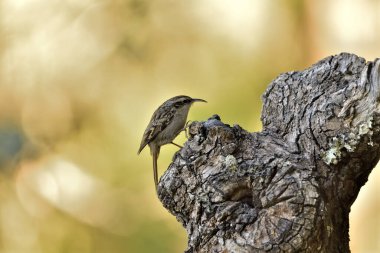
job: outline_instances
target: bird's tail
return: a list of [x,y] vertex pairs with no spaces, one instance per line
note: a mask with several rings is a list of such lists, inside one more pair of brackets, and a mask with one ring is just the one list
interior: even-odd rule
[[158,180],[157,163],[158,158],[160,149],[158,147],[157,149],[153,149],[152,151],[153,161],[153,168],[154,180],[156,191],[157,191]]

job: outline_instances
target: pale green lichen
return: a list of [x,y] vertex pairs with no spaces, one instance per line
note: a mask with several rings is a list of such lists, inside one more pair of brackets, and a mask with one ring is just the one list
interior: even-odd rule
[[372,126],[372,122],[373,118],[371,117],[366,121],[368,122],[365,122],[359,125],[359,135],[362,135],[372,132],[371,130]]
[[225,164],[227,168],[231,170],[236,171],[238,163],[237,162],[236,158],[232,155],[229,155],[225,157]]
[[343,141],[344,149],[345,147],[348,152],[354,152],[358,143],[358,139],[357,139],[355,134],[354,133],[350,133],[346,139],[344,135],[343,137],[344,143]]
[[373,116],[369,117],[367,121],[359,125],[359,134],[358,139],[363,135],[368,135],[369,139],[368,145],[373,146],[372,138],[373,134],[372,128],[373,124]]
[[341,150],[344,146],[344,143],[342,142],[340,138],[334,137],[333,136],[332,142],[328,145],[330,145],[330,149],[329,149],[325,152],[324,153],[322,157],[326,164],[337,164],[339,159],[340,159],[342,152],[341,154]]
[[333,137],[331,142],[329,144],[330,148],[326,151],[322,153],[322,158],[326,164],[337,164],[342,155],[342,149],[345,148],[349,152],[354,152],[358,144],[360,139],[363,135],[367,135],[370,140],[367,144],[373,146],[372,137],[373,133],[372,129],[372,125],[373,117],[369,117],[367,121],[360,124],[355,131],[356,133],[351,132],[347,135],[341,135],[337,137]]

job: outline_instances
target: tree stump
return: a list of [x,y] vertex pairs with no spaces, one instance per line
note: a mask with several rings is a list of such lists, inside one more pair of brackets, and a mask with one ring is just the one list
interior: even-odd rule
[[205,122],[193,122],[189,128],[190,137],[181,150],[176,153],[168,169],[161,178],[158,188],[158,195],[163,204],[186,228],[188,235],[188,252],[313,252],[349,252],[349,217],[350,207],[379,159],[380,129],[379,105],[380,59],[370,62],[353,54],[344,53],[325,58],[304,71],[281,74],[269,86],[263,96],[262,132],[249,133],[237,125],[231,126],[223,123],[216,114]]

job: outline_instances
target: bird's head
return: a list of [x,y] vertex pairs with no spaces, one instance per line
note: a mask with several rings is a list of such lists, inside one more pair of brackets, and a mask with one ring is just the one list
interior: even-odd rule
[[189,106],[195,102],[208,102],[204,100],[196,98],[192,98],[188,96],[187,96],[182,95],[171,98],[166,102],[177,108],[180,108],[184,106]]

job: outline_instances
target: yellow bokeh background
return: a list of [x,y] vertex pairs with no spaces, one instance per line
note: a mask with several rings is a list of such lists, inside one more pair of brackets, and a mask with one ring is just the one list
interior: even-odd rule
[[[69,253],[184,252],[187,241],[185,230],[162,206],[155,194],[149,150],[144,150],[140,156],[136,154],[144,130],[154,110],[164,101],[173,96],[183,94],[207,100],[207,104],[195,104],[189,114],[189,120],[205,120],[213,114],[219,114],[225,123],[238,124],[249,131],[260,131],[261,95],[271,80],[283,72],[303,69],[326,56],[343,52],[351,52],[370,60],[380,56],[380,0],[265,1],[261,0],[201,0],[185,1],[163,0],[0,0],[0,7],[0,181],[0,253]],[[352,208],[350,219],[351,248],[353,253],[380,252],[380,200],[378,196],[380,176],[379,168],[375,168]],[[169,164],[173,155],[177,150],[176,146],[164,146],[159,161],[160,175]],[[182,144],[187,139],[181,134],[176,141]]]

